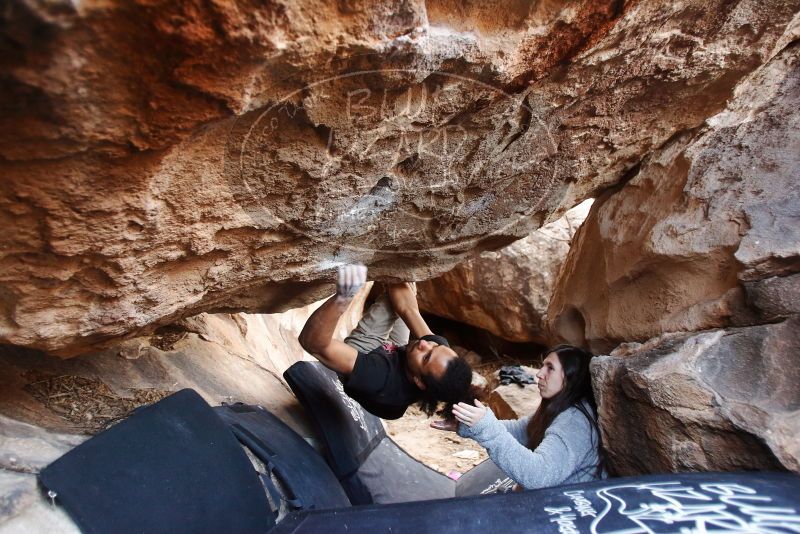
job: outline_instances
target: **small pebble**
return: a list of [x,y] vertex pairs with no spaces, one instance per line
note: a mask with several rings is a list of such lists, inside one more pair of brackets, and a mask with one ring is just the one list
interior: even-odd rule
[[480,456],[480,452],[473,450],[462,450],[454,453],[451,455],[457,458],[467,460],[477,460]]

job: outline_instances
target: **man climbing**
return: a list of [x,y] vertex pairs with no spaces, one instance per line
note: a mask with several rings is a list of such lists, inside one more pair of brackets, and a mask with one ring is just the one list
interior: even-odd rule
[[[470,366],[451,349],[446,339],[433,334],[420,314],[414,291],[409,283],[387,285],[386,290],[368,309],[357,326],[343,342],[333,339],[336,324],[358,291],[366,282],[367,268],[361,265],[347,265],[339,268],[335,295],[330,298],[309,317],[299,337],[301,346],[329,368],[339,373],[345,392],[371,413],[384,419],[399,419],[409,405],[418,402],[427,415],[433,415],[440,401],[453,404],[469,397],[472,372]],[[409,343],[410,333],[415,339]]]

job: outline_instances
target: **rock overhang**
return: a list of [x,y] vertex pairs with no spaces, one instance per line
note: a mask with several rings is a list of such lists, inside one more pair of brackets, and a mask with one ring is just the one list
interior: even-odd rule
[[780,2],[748,20],[743,19],[752,2],[704,14],[694,5],[585,2],[559,9],[538,7],[500,33],[473,19],[487,14],[471,4],[452,17],[438,4],[331,5],[319,3],[276,3],[264,8],[153,3],[37,8],[15,3],[6,18],[24,22],[6,33],[6,49],[20,53],[7,61],[5,103],[24,102],[5,123],[2,200],[4,223],[15,230],[3,238],[0,333],[3,341],[71,354],[205,310],[279,311],[324,296],[332,270],[341,262],[364,261],[377,278],[431,278],[470,254],[514,241],[579,201],[615,183],[648,152],[684,128],[694,128],[723,105],[738,80],[769,57],[784,36],[796,6]]

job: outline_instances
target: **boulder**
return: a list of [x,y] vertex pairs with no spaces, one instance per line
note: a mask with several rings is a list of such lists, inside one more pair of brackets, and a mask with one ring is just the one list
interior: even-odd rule
[[500,385],[493,391],[492,396],[497,396],[503,400],[510,410],[509,417],[499,417],[502,419],[517,419],[526,417],[535,413],[541,402],[541,396],[538,387],[534,385],[521,386],[516,384]]
[[481,364],[483,360],[482,356],[476,352],[463,347],[458,345],[453,345],[452,348],[456,353],[466,361],[469,365],[473,367],[477,366]]
[[[282,377],[284,371],[296,361],[313,358],[298,345],[297,338],[307,318],[322,302],[281,314],[263,315],[241,314],[201,314],[157,331],[153,335],[124,341],[105,350],[65,360],[32,349],[10,346],[0,346],[0,387],[4,393],[0,401],[0,417],[9,418],[3,428],[5,446],[0,459],[13,456],[18,465],[32,465],[27,471],[36,472],[42,462],[47,463],[53,459],[46,451],[32,448],[28,429],[82,436],[100,431],[138,406],[155,402],[175,391],[192,387],[212,405],[235,402],[263,405],[306,438],[313,436],[302,409]],[[360,317],[369,286],[360,292],[337,325],[336,336],[343,339],[355,325]],[[41,460],[34,465],[12,449],[16,439],[25,439],[25,449]]]
[[756,315],[759,322],[771,322],[800,313],[800,273],[781,277],[777,276],[753,281],[744,281],[745,296],[748,307]]
[[800,49],[795,42],[737,86],[726,109],[708,119],[703,127],[677,135],[660,149],[650,154],[625,185],[598,198],[576,237],[560,275],[548,311],[548,321],[556,336],[572,343],[589,345],[597,352],[606,352],[622,341],[643,341],[665,332],[692,331],[777,320],[797,312],[797,273],[800,267],[800,135],[797,124],[800,95]]
[[473,370],[471,384],[480,388],[485,388],[489,385],[487,379],[477,372]]
[[595,357],[591,366],[599,411],[599,421],[610,468],[619,475],[689,471],[765,470],[784,469],[800,472],[800,369],[797,364],[797,355],[800,350],[800,316],[795,316],[780,323],[664,336],[639,344],[624,346],[611,355]]
[[509,341],[548,344],[549,338],[546,328],[545,316],[559,270],[568,253],[573,236],[587,215],[593,201],[589,200],[570,210],[561,218],[533,232],[529,235],[496,252],[485,252],[438,277],[418,284],[418,298],[421,309],[427,312],[481,328]]
[[[538,388],[536,384],[530,384],[522,385],[514,383],[504,385],[500,385],[495,388],[491,394],[490,401],[494,399],[502,411],[503,417],[496,413],[500,419],[516,419],[526,417],[533,414],[538,408],[541,402],[541,396]],[[521,366],[522,369],[532,376],[536,376],[539,370],[528,366]],[[496,378],[499,373],[495,373]]]
[[427,279],[450,269],[471,253],[501,248],[619,181],[652,150],[722,110],[736,84],[793,40],[796,3],[711,0],[628,2],[585,0],[525,5],[500,0],[463,5],[415,0],[325,2],[318,0],[230,3],[191,1],[34,2],[10,0],[0,14],[0,47],[3,57],[0,128],[0,226],[12,230],[0,234],[0,342],[72,356],[155,331],[159,327],[202,312],[277,312],[311,303],[327,293],[334,269],[343,262],[362,261],[377,279]]

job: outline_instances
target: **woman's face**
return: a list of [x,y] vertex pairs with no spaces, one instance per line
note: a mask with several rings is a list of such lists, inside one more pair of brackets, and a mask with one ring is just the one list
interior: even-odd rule
[[538,381],[537,383],[542,399],[549,399],[558,394],[564,388],[564,373],[559,359],[556,353],[550,352],[544,360],[541,368],[536,375]]

